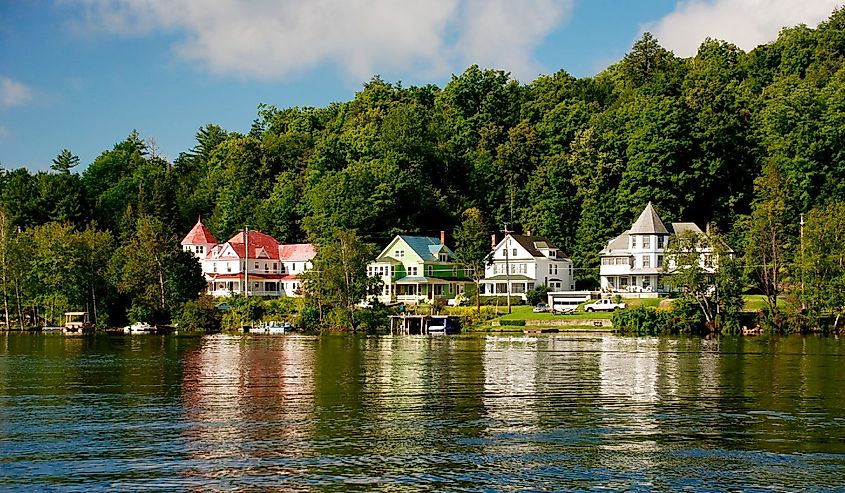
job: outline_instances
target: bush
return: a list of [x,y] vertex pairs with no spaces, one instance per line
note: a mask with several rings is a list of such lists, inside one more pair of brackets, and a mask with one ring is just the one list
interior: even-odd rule
[[312,305],[306,305],[300,310],[298,318],[295,325],[306,331],[317,331],[320,327],[320,316],[319,307]]
[[498,316],[494,307],[488,306],[482,306],[480,311],[473,307],[453,307],[448,310],[448,314],[459,316],[461,320],[462,327],[469,328],[475,327],[480,325],[484,322]]
[[613,313],[611,318],[614,328],[621,333],[635,335],[659,335],[672,333],[671,317],[671,312],[654,310],[656,309],[639,306],[630,309],[617,311]]
[[[507,296],[485,296],[481,298],[481,305],[494,306],[507,306]],[[514,306],[523,305],[527,302],[517,295],[511,295],[511,305]]]
[[217,308],[215,299],[211,295],[203,294],[198,299],[189,301],[185,303],[177,319],[180,327],[190,330],[203,330],[208,333],[220,331],[222,319],[222,314]]
[[550,290],[549,286],[541,286],[537,288],[527,291],[525,295],[527,299],[528,304],[532,305],[536,305],[541,302],[547,302],[547,295]]
[[500,320],[500,325],[505,326],[525,326],[526,321],[524,320]]
[[362,330],[368,332],[375,332],[389,328],[389,320],[388,315],[392,313],[383,305],[377,303],[373,308],[365,309],[360,309],[355,311],[356,330]]

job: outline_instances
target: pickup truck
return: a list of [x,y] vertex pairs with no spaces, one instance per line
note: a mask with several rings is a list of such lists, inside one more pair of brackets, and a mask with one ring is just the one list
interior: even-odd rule
[[583,308],[586,312],[603,311],[614,311],[617,309],[622,309],[626,308],[626,303],[614,303],[609,299],[601,299],[591,303],[586,304]]

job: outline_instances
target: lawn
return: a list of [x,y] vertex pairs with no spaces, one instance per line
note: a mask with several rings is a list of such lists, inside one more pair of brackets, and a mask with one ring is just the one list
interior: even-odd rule
[[610,318],[611,314],[606,312],[601,312],[589,313],[579,312],[572,314],[536,313],[532,313],[533,306],[522,305],[512,306],[512,313],[502,315],[497,319],[504,320],[541,320],[562,319],[566,318],[571,319],[606,319]]

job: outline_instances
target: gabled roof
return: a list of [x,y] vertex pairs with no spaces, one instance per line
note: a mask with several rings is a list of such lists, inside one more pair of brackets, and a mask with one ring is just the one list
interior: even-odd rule
[[693,231],[697,233],[704,233],[695,223],[691,222],[678,222],[676,223],[671,223],[669,227],[672,234],[680,234],[686,231]]
[[285,244],[279,245],[279,259],[285,261],[310,261],[315,257],[316,251],[312,243],[303,243],[301,244]]
[[509,234],[497,244],[496,249],[500,247],[509,236],[514,239],[517,243],[531,255],[534,257],[543,258],[548,258],[539,249],[541,248],[558,250],[556,246],[551,243],[547,238],[538,236],[530,236],[514,234]]
[[648,202],[645,208],[628,232],[628,234],[660,234],[667,235],[670,233],[654,209],[651,202]]
[[399,238],[403,241],[424,261],[439,261],[438,255],[444,248],[451,260],[452,254],[451,250],[440,242],[439,238],[423,236],[399,235]]
[[218,243],[216,239],[207,227],[202,223],[200,217],[197,222],[181,242],[182,245],[193,245],[216,244]]
[[[276,239],[269,235],[258,231],[249,230],[246,234],[242,231],[237,234],[228,240],[228,242],[239,258],[258,258],[263,250],[266,252],[267,258],[274,259],[278,259],[279,243]],[[247,239],[248,238],[249,253],[248,257],[245,254]]]

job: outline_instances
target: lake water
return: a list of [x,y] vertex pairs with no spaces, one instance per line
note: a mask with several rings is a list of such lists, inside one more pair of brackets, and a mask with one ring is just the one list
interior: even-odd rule
[[780,491],[845,490],[845,346],[843,339],[822,337],[750,338],[626,338],[607,335],[408,337],[299,336],[186,338],[153,336],[73,338],[56,335],[4,335],[0,345],[0,490],[122,491],[145,490],[425,491],[710,490]]

